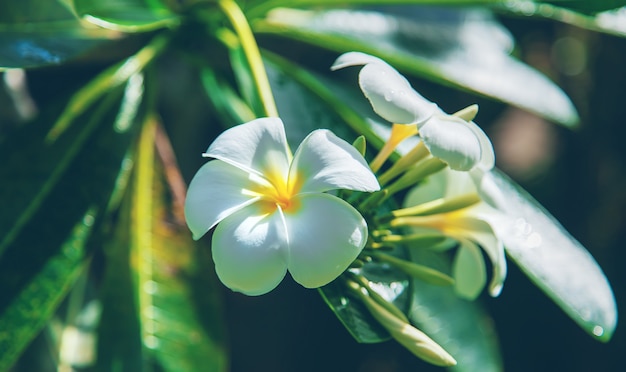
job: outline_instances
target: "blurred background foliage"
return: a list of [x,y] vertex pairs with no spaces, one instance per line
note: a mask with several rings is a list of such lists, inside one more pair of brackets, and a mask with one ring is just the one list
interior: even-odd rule
[[[481,107],[477,120],[494,142],[499,167],[523,185],[587,247],[604,270],[616,294],[619,309],[625,308],[622,242],[626,239],[626,131],[623,120],[626,55],[626,10],[624,1],[438,1],[276,0],[235,2],[147,0],[26,0],[0,3],[0,206],[0,370],[25,371],[126,371],[149,370],[314,371],[323,370],[378,371],[439,370],[421,361],[395,343],[357,344],[316,293],[287,280],[266,296],[248,297],[225,290],[214,276],[207,239],[194,243],[185,225],[181,209],[186,184],[204,160],[199,156],[223,129],[265,114],[237,18],[245,15],[261,49],[280,114],[293,144],[314,128],[327,126],[349,141],[357,135],[341,123],[347,116],[333,101],[335,85],[354,85],[354,74],[330,75],[328,68],[340,52],[356,50],[378,55],[413,77],[413,86],[450,113],[475,102]],[[606,345],[587,336],[512,265],[501,297],[480,299],[492,318],[486,327],[496,329],[505,371],[616,370],[626,343],[622,325]]]

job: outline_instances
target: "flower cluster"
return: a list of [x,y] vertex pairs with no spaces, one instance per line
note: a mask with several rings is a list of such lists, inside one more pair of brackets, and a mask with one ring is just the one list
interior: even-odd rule
[[[447,366],[456,364],[455,358],[411,323],[404,312],[378,292],[376,281],[369,278],[367,268],[375,265],[436,285],[451,286],[458,297],[473,300],[487,287],[491,297],[501,293],[507,270],[502,229],[496,227],[502,216],[503,199],[489,176],[495,162],[493,147],[485,134],[473,121],[478,109],[472,106],[449,115],[414,90],[406,78],[381,59],[357,51],[340,55],[331,70],[360,65],[359,86],[375,112],[391,124],[390,136],[369,165],[364,158],[366,146],[361,139],[352,146],[328,130],[316,130],[306,137],[292,156],[282,121],[277,118],[262,118],[231,128],[220,135],[203,155],[211,159],[196,174],[189,187],[185,208],[186,220],[196,240],[213,229],[212,252],[218,277],[230,289],[249,295],[261,295],[274,289],[289,271],[295,281],[308,288],[318,288],[336,281],[346,297],[356,301],[396,340],[417,356],[433,364]],[[413,258],[410,250],[425,249],[451,256],[450,270],[437,270]],[[399,150],[399,144],[408,139],[414,144],[410,150]],[[395,161],[388,161],[395,151]],[[484,256],[492,262],[485,264]]]

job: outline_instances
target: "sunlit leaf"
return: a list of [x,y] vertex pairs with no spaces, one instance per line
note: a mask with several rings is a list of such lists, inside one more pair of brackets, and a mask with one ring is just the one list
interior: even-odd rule
[[255,3],[251,6],[248,12],[252,18],[264,15],[268,12],[274,9],[287,7],[300,8],[311,8],[323,6],[334,7],[340,4],[344,7],[349,6],[387,5],[391,4],[396,5],[431,5],[435,3],[438,5],[458,5],[462,6],[483,5],[502,3],[508,0],[397,0],[381,2],[381,0],[344,0],[339,3],[335,0],[270,0]]
[[[409,313],[409,319],[444,348],[457,360],[458,364],[450,369],[457,372],[486,371],[493,372],[502,371],[503,367],[494,326],[490,318],[482,307],[476,302],[467,301],[459,298],[451,287],[434,286],[419,280],[412,280],[413,300]],[[450,270],[450,263],[445,261],[443,257],[424,249],[408,249],[413,261],[435,267],[442,271]]]
[[[105,101],[99,104],[92,116],[94,123],[85,125],[93,127],[85,132],[77,131],[76,135],[86,138],[71,138],[76,146],[68,151],[74,154],[63,153],[60,159],[65,165],[55,178],[54,182],[44,183],[50,169],[45,163],[40,163],[35,167],[31,167],[32,160],[30,154],[14,154],[19,158],[10,164],[12,168],[2,169],[8,179],[23,185],[24,192],[15,191],[16,203],[5,203],[11,209],[5,209],[3,214],[21,220],[19,224],[9,225],[4,241],[4,253],[0,259],[0,281],[4,284],[0,300],[0,369],[5,371],[46,323],[83,268],[90,254],[94,228],[100,225],[101,217],[106,209],[121,173],[128,171],[124,165],[125,154],[135,133],[133,124],[124,131],[114,130],[118,110],[111,110],[113,106]],[[38,199],[37,205],[23,203],[29,196]],[[25,187],[30,182],[47,190],[43,192],[36,187]],[[41,134],[32,143],[41,147]],[[119,100],[119,95],[110,96]]]
[[626,6],[626,0],[595,0],[591,1],[569,0],[548,0],[540,2],[547,3],[551,3],[560,7],[567,8],[577,11],[588,13],[595,13],[608,10],[615,9],[621,7]]
[[566,125],[573,126],[578,122],[578,116],[571,102],[561,89],[540,73],[510,56],[512,45],[511,37],[486,11],[468,10],[441,10],[428,12],[419,8],[412,9],[409,18],[407,9],[403,8],[404,15],[393,15],[370,11],[339,10],[323,11],[299,11],[291,9],[272,12],[266,21],[255,23],[256,32],[276,35],[340,52],[356,50],[379,56],[400,70],[437,82],[483,95],[520,107]]
[[185,224],[168,203],[170,199],[164,189],[160,164],[155,160],[154,140],[156,123],[154,119],[146,124],[138,146],[138,155],[134,181],[130,229],[131,259],[141,330],[141,341],[145,352],[154,357],[165,371],[196,371],[200,370],[221,371],[226,370],[226,359],[223,341],[223,324],[219,302],[219,287],[215,276],[210,275],[209,265],[197,249]]
[[89,22],[99,26],[105,28],[127,32],[142,32],[151,31],[162,28],[176,26],[179,22],[178,16],[158,0],[153,1],[149,0],[73,0],[73,6],[75,11],[78,16]]
[[[602,32],[619,36],[626,37],[626,6],[615,8],[606,8],[606,10],[593,14],[584,14],[572,9],[560,6],[561,2],[553,4],[539,3],[526,0],[515,0],[513,1],[507,1],[494,8],[499,11],[508,12],[518,16],[546,18],[598,32]],[[592,5],[597,3],[590,1],[575,3]]]
[[501,194],[496,206],[504,213],[504,217],[495,218],[491,223],[497,235],[503,240],[507,253],[529,278],[564,310],[576,322],[591,335],[604,342],[610,340],[617,324],[617,312],[615,300],[610,286],[602,270],[586,249],[576,240],[542,207],[524,190],[500,172],[494,171],[486,175],[489,182],[493,182]]

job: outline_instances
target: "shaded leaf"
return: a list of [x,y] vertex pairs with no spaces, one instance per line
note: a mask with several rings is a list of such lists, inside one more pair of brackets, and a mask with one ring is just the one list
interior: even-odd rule
[[76,118],[91,106],[96,100],[104,95],[111,90],[127,82],[131,77],[136,76],[146,68],[165,48],[169,40],[168,35],[159,35],[153,38],[151,42],[134,55],[106,69],[81,88],[72,96],[64,110],[47,136],[47,141],[54,141],[74,122]]
[[107,41],[116,39],[120,37],[107,30],[83,27],[70,11],[56,1],[23,0],[18,2],[14,1],[0,3],[0,70],[4,68],[25,68],[59,64],[84,54]]
[[[518,0],[516,1],[508,1],[498,5],[495,10],[508,12],[519,16],[530,17],[539,17],[558,21],[578,27],[619,36],[626,37],[626,6],[619,8],[610,8],[595,14],[586,14],[567,8],[559,6],[561,2],[554,4],[538,3],[525,0]],[[593,1],[576,2],[582,4],[595,4]]]
[[[390,334],[373,318],[369,311],[358,299],[354,299],[345,285],[341,278],[319,289],[320,293],[327,304],[358,343],[375,343],[385,341],[391,338]],[[392,303],[403,312],[408,309],[410,299],[407,276],[386,264],[371,263],[365,264],[364,268],[358,269],[359,273],[364,276],[373,290],[384,299]]]
[[[409,319],[444,348],[457,360],[458,364],[450,369],[454,371],[464,372],[479,371],[490,372],[502,371],[503,367],[494,326],[491,319],[483,308],[476,302],[472,302],[459,298],[451,287],[434,286],[419,280],[412,280],[413,293],[412,302],[408,313]],[[409,249],[410,258],[415,262],[438,268],[440,271],[450,270],[450,263],[445,261],[442,256],[425,249]]]
[[297,11],[292,9],[272,12],[267,20],[253,24],[256,32],[274,34],[339,52],[360,51],[379,56],[395,67],[417,76],[500,100],[538,114],[565,125],[572,126],[578,122],[578,116],[571,102],[561,89],[540,73],[510,56],[512,41],[508,33],[485,11],[471,10],[440,10],[428,13],[420,8],[411,9],[402,8],[403,15],[396,16],[379,12],[344,10],[318,11]]
[[[5,213],[0,214],[0,256],[22,231],[52,191],[63,178],[73,161],[77,158],[95,129],[104,122],[104,117],[119,98],[119,91],[109,95],[91,110],[78,118],[83,121],[82,126],[76,126],[58,141],[54,143],[45,142],[45,134],[50,128],[50,117],[42,116],[37,122],[25,127],[7,140],[0,148],[0,155],[5,163],[0,168],[0,178],[11,181],[4,184],[0,191],[0,202],[3,206]],[[42,156],[32,156],[35,154],[45,154]]]
[[[13,236],[9,241],[5,240],[4,253],[0,260],[0,281],[4,284],[0,303],[0,370],[6,370],[45,324],[82,270],[89,255],[94,228],[98,226],[113,193],[120,172],[125,172],[124,157],[135,132],[132,126],[123,132],[113,129],[118,110],[110,110],[111,104],[105,101],[95,109],[91,130],[76,134],[84,137],[81,142],[74,138],[77,143],[74,156],[64,155],[65,168],[48,187],[47,193],[35,194],[40,200],[38,205],[32,208],[17,230],[14,225],[11,231]],[[6,179],[21,181],[28,192],[16,194],[25,197],[38,189],[26,187],[24,183],[31,182],[37,185],[42,175],[37,167],[32,168],[29,163],[31,157],[23,155],[21,167],[17,161],[12,168],[6,170],[15,172]],[[5,213],[16,218],[20,215],[21,209],[5,209]],[[119,95],[111,95],[112,98],[119,99]],[[25,131],[34,129],[30,126]]]
[[608,10],[616,9],[620,7],[626,6],[626,0],[595,0],[591,1],[569,0],[557,0],[549,1],[549,0],[543,2],[547,3],[551,3],[560,7],[566,8],[586,13],[595,13]]
[[238,96],[234,89],[218,76],[214,70],[208,67],[203,69],[201,75],[203,86],[206,91],[209,98],[220,115],[224,123],[241,124],[252,120],[256,118],[249,105]]
[[73,0],[73,6],[74,10],[78,16],[89,22],[104,28],[128,32],[145,32],[167,27],[172,27],[178,25],[179,21],[178,17],[159,0],[154,1],[148,0]]
[[610,286],[602,270],[586,249],[576,240],[540,205],[524,190],[499,171],[493,171],[485,175],[486,181],[494,184],[500,194],[496,201],[498,209],[505,215],[489,221],[496,233],[503,241],[507,253],[526,275],[589,334],[604,342],[609,341],[615,329],[617,321],[617,312],[615,300]]

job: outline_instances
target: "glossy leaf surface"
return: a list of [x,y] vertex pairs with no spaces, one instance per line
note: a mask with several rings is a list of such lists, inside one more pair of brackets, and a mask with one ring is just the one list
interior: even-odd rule
[[177,25],[179,21],[177,16],[158,0],[153,1],[147,0],[73,0],[73,6],[76,14],[87,21],[101,27],[109,29],[127,32],[144,32],[151,31],[165,27],[169,27]]
[[589,252],[575,239],[541,206],[523,189],[501,173],[494,171],[486,175],[488,181],[496,185],[501,195],[497,202],[498,209],[504,212],[504,216],[490,221],[495,231],[503,240],[507,253],[526,275],[575,321],[590,334],[602,341],[609,341],[617,324],[617,312],[615,300],[610,286],[603,272]]
[[[457,360],[458,364],[450,369],[457,372],[484,371],[502,371],[503,367],[494,326],[491,319],[478,302],[460,299],[451,287],[434,286],[416,279],[412,283],[413,296],[409,314],[410,320],[442,346]],[[445,261],[443,257],[424,249],[409,249],[411,259],[416,262],[434,267],[444,272],[450,271],[450,263]]]
[[24,0],[26,1],[9,1],[0,3],[0,70],[4,68],[26,68],[60,64],[85,54],[107,41],[116,39],[120,37],[107,30],[83,27],[70,11],[57,1]]
[[272,34],[340,52],[357,50],[378,56],[400,70],[431,80],[493,98],[528,110],[565,125],[572,126],[578,122],[577,113],[568,97],[553,83],[544,76],[509,55],[513,45],[510,35],[485,11],[432,11],[428,13],[419,9],[410,10],[411,17],[367,11],[340,10],[320,12],[288,10],[271,13],[267,21],[259,22],[255,29],[259,32]]

